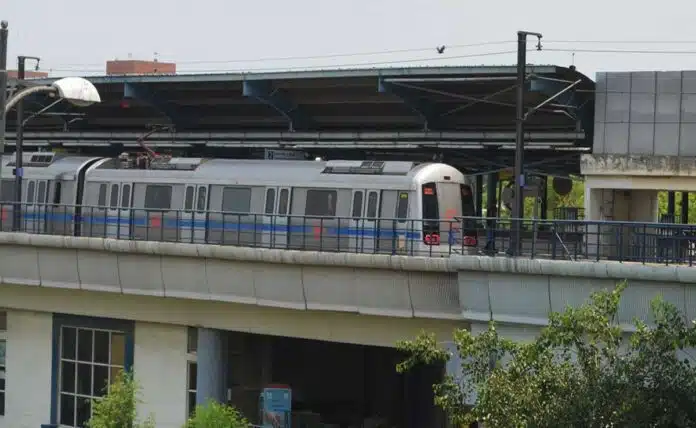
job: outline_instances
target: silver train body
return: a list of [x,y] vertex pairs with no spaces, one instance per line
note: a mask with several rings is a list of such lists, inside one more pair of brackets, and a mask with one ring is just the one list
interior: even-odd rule
[[[143,169],[122,158],[77,157],[50,153],[27,153],[24,159],[22,228],[28,232],[181,242],[329,251],[414,254],[426,252],[449,253],[462,247],[462,230],[453,219],[473,212],[472,197],[463,204],[462,193],[471,194],[471,187],[463,174],[453,167],[439,163],[418,164],[394,161],[295,161],[176,158],[157,159]],[[1,199],[10,202],[14,196],[13,158],[7,155],[3,159]],[[11,230],[12,207],[5,202],[2,212],[2,230]]]

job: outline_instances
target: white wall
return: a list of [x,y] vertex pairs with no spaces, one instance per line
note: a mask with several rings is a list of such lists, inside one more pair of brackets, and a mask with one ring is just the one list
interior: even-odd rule
[[135,376],[142,388],[141,398],[144,402],[139,405],[138,413],[142,419],[151,413],[155,417],[157,428],[180,428],[185,422],[186,416],[187,370],[187,327],[181,326],[141,322],[137,322],[135,328],[134,365]]
[[50,422],[52,350],[52,314],[45,312],[37,312],[9,310],[7,314],[6,385],[6,408],[5,417],[0,417],[0,428],[36,428],[43,424]]

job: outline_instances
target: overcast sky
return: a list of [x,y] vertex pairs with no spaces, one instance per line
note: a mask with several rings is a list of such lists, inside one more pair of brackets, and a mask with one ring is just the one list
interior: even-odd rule
[[[579,70],[593,78],[596,71],[696,69],[696,6],[685,0],[663,0],[659,2],[639,2],[624,0],[590,0],[571,2],[540,0],[529,1],[497,0],[478,2],[463,0],[370,0],[335,1],[327,0],[195,0],[121,0],[117,2],[101,0],[0,0],[0,18],[10,23],[9,60],[13,65],[18,54],[42,57],[41,66],[55,75],[103,74],[105,61],[116,58],[151,59],[156,55],[162,61],[172,60],[178,63],[179,72],[208,72],[258,70],[414,65],[489,65],[512,64],[517,60],[514,53],[494,54],[516,50],[516,30],[543,32],[545,52],[529,52],[528,63],[570,65],[573,53],[554,51],[550,49],[576,50],[574,61]],[[582,50],[680,50],[683,54],[589,53]],[[439,45],[450,46],[439,56],[434,49]],[[487,42],[509,42],[482,46],[461,46]],[[682,43],[636,43],[642,41],[677,41]],[[608,43],[613,41],[634,41],[626,44]],[[376,55],[356,55],[371,52],[384,52]],[[321,57],[280,60],[289,57]]]

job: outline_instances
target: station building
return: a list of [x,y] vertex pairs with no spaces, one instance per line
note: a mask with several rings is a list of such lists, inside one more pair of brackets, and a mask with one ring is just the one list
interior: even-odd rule
[[[445,427],[445,417],[433,405],[431,385],[445,373],[445,367],[425,367],[401,376],[394,370],[401,357],[394,348],[398,340],[413,338],[420,330],[432,331],[444,344],[455,328],[468,328],[463,317],[435,319],[387,311],[283,306],[273,299],[246,301],[186,295],[151,295],[82,284],[78,289],[60,277],[44,283],[10,276],[0,269],[0,428],[34,428],[47,424],[78,428],[90,417],[91,402],[119,370],[132,368],[143,389],[142,417],[153,413],[159,428],[180,428],[196,403],[212,397],[235,405],[254,422],[258,422],[260,392],[269,385],[286,384],[292,391],[293,427],[376,427],[378,422],[402,428]],[[26,148],[115,156],[138,146],[136,139],[148,132],[147,144],[155,150],[190,156],[248,157],[273,155],[312,158],[441,160],[477,176],[479,215],[484,181],[511,167],[514,154],[514,108],[515,66],[478,66],[239,74],[191,75],[112,75],[92,77],[105,102],[82,111],[67,105],[58,106],[61,116],[37,116],[23,133]],[[531,108],[575,81],[574,90],[531,117],[526,126],[527,163],[538,172],[558,175],[579,172],[580,156],[592,147],[594,82],[571,68],[529,65],[526,101]],[[248,272],[226,272],[230,288],[249,280]],[[267,281],[281,294],[288,276],[280,275]],[[128,274],[141,275],[140,290],[149,288],[146,266]],[[26,103],[38,111],[51,101],[37,97]],[[9,114],[9,148],[16,144],[13,117]],[[398,295],[386,293],[377,297],[397,305]],[[92,268],[104,271],[111,267],[94,262]],[[29,263],[26,258],[13,263]]]

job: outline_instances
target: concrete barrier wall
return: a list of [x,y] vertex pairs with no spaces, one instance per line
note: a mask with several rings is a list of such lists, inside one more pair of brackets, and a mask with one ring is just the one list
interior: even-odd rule
[[0,235],[0,278],[6,283],[161,297],[171,297],[257,305],[302,310],[334,311],[395,317],[485,321],[492,318],[502,322],[541,325],[545,323],[549,312],[562,310],[566,304],[577,305],[586,299],[592,291],[612,287],[617,281],[628,279],[630,284],[622,303],[621,321],[629,324],[635,315],[646,320],[649,308],[649,300],[659,293],[683,307],[686,313],[696,318],[692,284],[696,284],[696,269],[676,266],[653,266],[607,262],[576,262],[500,257],[454,256],[447,258],[435,258],[274,250],[189,244],[146,242],[4,233]]
[[0,278],[6,283],[139,295],[209,300],[304,310],[328,310],[387,316],[450,319],[459,319],[459,302],[456,272],[447,271],[445,259],[421,260],[414,265],[406,258],[349,254],[334,254],[149,242],[143,242],[19,234],[0,234]]

